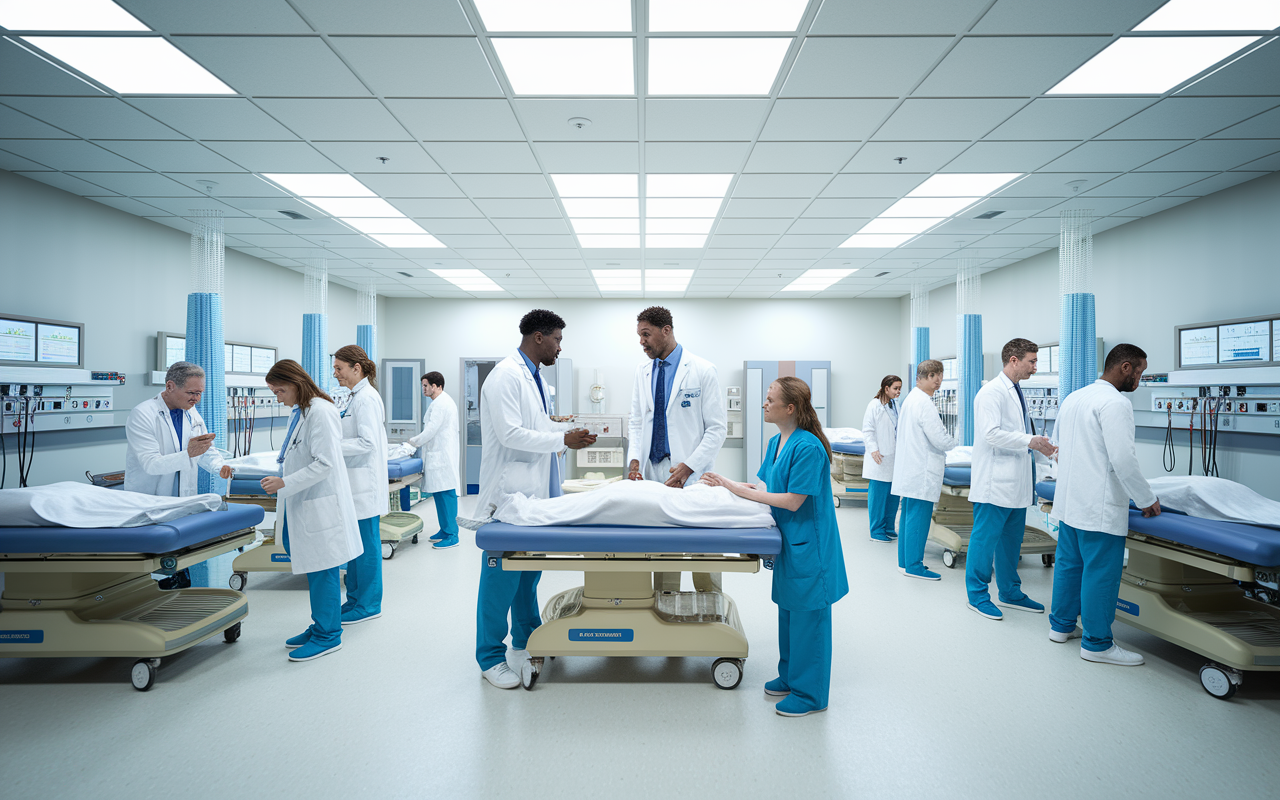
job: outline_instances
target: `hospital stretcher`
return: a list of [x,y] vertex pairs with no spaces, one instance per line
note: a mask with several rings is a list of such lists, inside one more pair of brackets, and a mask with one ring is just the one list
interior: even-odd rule
[[247,597],[234,590],[209,588],[159,589],[152,573],[169,575],[252,542],[264,515],[261,508],[244,505],[197,513],[166,523],[124,528],[0,527],[0,571],[6,576],[0,601],[0,657],[136,657],[130,676],[135,688],[144,692],[152,687],[162,658],[181,652],[222,632],[227,643],[237,641],[247,609]]
[[[418,457],[388,460],[388,491],[399,493],[402,512],[392,512],[381,518],[379,528],[383,559],[391,558],[401,543],[407,539],[416,544],[423,527],[422,520],[414,514],[404,513],[408,511],[408,488],[421,478],[422,462]],[[247,549],[235,558],[232,567],[233,573],[229,581],[230,587],[238,591],[246,588],[249,572],[291,572],[290,556],[285,552],[277,518],[276,524],[257,546]],[[275,512],[276,498],[263,492],[259,479],[250,477],[232,477],[226,498],[228,503],[249,503]]]
[[[943,484],[939,500],[935,505],[928,538],[943,547],[943,566],[954,569],[958,563],[960,556],[967,552],[974,523],[972,503],[969,499],[971,476],[971,466],[947,466],[944,471]],[[1020,551],[1021,555],[1040,555],[1042,563],[1045,567],[1053,566],[1056,541],[1045,531],[1029,526],[1024,526],[1024,537]]]
[[718,687],[731,690],[740,683],[749,646],[733,599],[721,592],[655,592],[654,573],[685,572],[758,572],[762,563],[769,569],[782,544],[778,528],[733,529],[625,526],[551,526],[529,527],[493,522],[480,527],[476,535],[477,546],[486,551],[489,565],[512,571],[583,571],[583,586],[554,595],[542,609],[542,625],[533,632],[526,647],[531,657],[521,672],[523,688],[532,690],[548,656],[650,656],[713,657],[712,678]]
[[841,498],[860,499],[866,502],[869,484],[862,476],[863,461],[865,456],[865,446],[863,440],[854,442],[831,442],[832,453],[831,474],[836,508],[841,506]]
[[[1200,683],[1209,694],[1224,700],[1234,696],[1246,671],[1280,671],[1280,608],[1251,598],[1246,588],[1280,569],[1280,530],[1254,525],[1209,520],[1187,516],[1167,509],[1158,517],[1146,518],[1131,506],[1127,542],[1128,554],[1117,601],[1116,619],[1210,659],[1199,670]],[[1055,483],[1037,483],[1037,494],[1046,501],[1043,510],[1051,512]]]

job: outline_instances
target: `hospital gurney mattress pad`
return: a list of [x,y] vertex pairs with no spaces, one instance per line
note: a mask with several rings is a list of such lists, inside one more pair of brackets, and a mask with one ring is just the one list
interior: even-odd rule
[[494,522],[481,526],[476,533],[476,546],[487,551],[509,551],[566,553],[571,552],[653,553],[746,553],[762,555],[777,555],[781,550],[781,538],[777,528],[700,528],[613,526],[548,526],[530,527]]
[[256,506],[230,505],[224,510],[194,514],[166,523],[124,528],[8,527],[0,527],[0,554],[142,553],[153,554],[178,552],[206,542],[220,535],[255,526],[263,520],[263,510]]
[[389,460],[387,464],[389,480],[396,480],[421,473],[423,469],[423,464],[422,459],[414,457],[408,457],[404,458]]
[[963,466],[947,466],[944,470],[944,475],[943,479],[944,485],[953,486],[969,486],[971,483],[971,467]]
[[834,452],[857,455],[865,455],[865,445],[863,441],[857,442],[834,442],[830,444],[832,451]]

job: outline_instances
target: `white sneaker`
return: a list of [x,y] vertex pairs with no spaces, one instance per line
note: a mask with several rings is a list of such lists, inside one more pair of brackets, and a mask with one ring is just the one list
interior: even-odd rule
[[515,650],[517,649],[508,649],[506,656],[508,663],[513,663],[517,665],[522,665],[529,660],[530,655],[527,649]]
[[1094,652],[1081,649],[1081,658],[1088,661],[1123,666],[1137,666],[1145,663],[1142,655],[1124,649],[1114,643],[1107,651]]
[[482,676],[493,686],[500,689],[512,689],[521,685],[521,678],[506,663],[502,662],[482,672]]
[[1057,643],[1065,643],[1073,639],[1082,639],[1082,631],[1078,626],[1074,630],[1069,633],[1063,633],[1051,629],[1049,636],[1050,641]]

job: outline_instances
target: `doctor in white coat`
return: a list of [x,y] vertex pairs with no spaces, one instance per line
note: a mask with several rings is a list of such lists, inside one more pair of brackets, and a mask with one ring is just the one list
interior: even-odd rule
[[946,431],[932,397],[942,383],[943,367],[940,361],[928,359],[917,366],[917,383],[903,404],[899,415],[892,492],[902,498],[902,515],[900,537],[898,541],[898,564],[900,572],[909,577],[927,580],[940,580],[941,575],[926,568],[922,563],[934,505],[940,497],[945,464],[945,453],[958,445],[958,441]]
[[[1116,645],[1111,634],[1122,575],[1131,498],[1145,517],[1160,515],[1161,505],[1141,471],[1136,454],[1133,406],[1122,394],[1135,391],[1147,366],[1146,352],[1132,344],[1118,344],[1107,354],[1101,379],[1066,396],[1060,408],[1054,436],[1061,451],[1053,509],[1060,522],[1050,619],[1050,639],[1061,644],[1082,636],[1081,658],[1088,661],[1133,667],[1144,663],[1143,656]],[[1083,632],[1076,628],[1077,616],[1083,625]]]
[[423,394],[431,400],[424,417],[422,432],[408,440],[410,446],[420,449],[423,463],[422,491],[433,496],[440,530],[430,538],[434,549],[446,549],[459,544],[457,518],[458,492],[460,488],[459,463],[459,418],[456,404],[444,390],[445,378],[440,372],[433,371],[422,376]]
[[389,496],[387,470],[387,441],[384,404],[376,388],[376,365],[358,345],[346,345],[334,354],[333,373],[339,384],[351,390],[346,407],[341,411],[342,451],[347,469],[353,504],[358,521],[363,553],[347,564],[346,587],[347,598],[342,607],[342,625],[352,625],[380,617],[383,592],[380,529],[380,518],[389,512]]
[[[550,420],[547,389],[540,376],[540,366],[553,366],[560,352],[565,321],[551,310],[535,309],[520,320],[522,339],[519,349],[496,365],[482,386],[480,412],[482,448],[477,517],[489,517],[503,497],[516,493],[537,499],[562,495],[557,457],[565,448],[578,449],[591,445],[597,438],[581,429],[571,431],[567,424]],[[510,630],[517,663],[524,659],[528,637],[541,623],[536,594],[540,571],[504,571],[499,557],[491,567],[484,552],[478,593],[476,658],[485,679],[496,688],[510,689],[520,685],[520,677],[507,664],[504,642]]]
[[264,491],[277,495],[277,507],[285,547],[290,556],[293,574],[307,574],[313,623],[304,632],[285,641],[290,661],[307,661],[331,654],[341,648],[341,598],[338,569],[362,553],[360,530],[342,450],[342,421],[331,399],[313,381],[297,361],[285,360],[276,363],[266,375],[267,385],[283,405],[293,407],[289,428],[278,458],[282,475],[265,477],[261,481]]
[[1055,449],[1045,436],[1036,435],[1019,382],[1035,374],[1038,362],[1038,345],[1026,339],[1014,338],[1002,348],[1003,370],[977,392],[974,402],[975,435],[972,458],[970,500],[974,507],[974,524],[968,548],[965,573],[969,608],[987,619],[1000,620],[1004,613],[991,601],[988,588],[994,571],[998,589],[998,606],[1041,614],[1045,607],[1023,593],[1017,567],[1025,530],[1026,508],[1034,503],[1034,466],[1032,450],[1051,456]]
[[902,379],[895,375],[888,375],[883,378],[878,392],[865,411],[862,426],[865,453],[862,475],[868,482],[868,506],[871,540],[890,544],[896,539],[895,524],[900,498],[892,493],[892,485],[896,447],[896,435],[899,415],[897,401],[902,389]]

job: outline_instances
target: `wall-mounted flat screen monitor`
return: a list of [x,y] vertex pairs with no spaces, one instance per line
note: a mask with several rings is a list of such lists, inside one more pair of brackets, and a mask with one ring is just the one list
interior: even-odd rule
[[254,347],[251,350],[251,362],[252,372],[262,374],[268,373],[275,362],[275,349]]
[[163,340],[164,342],[164,358],[163,369],[166,369],[176,363],[185,359],[185,337],[165,335]]
[[0,319],[0,361],[34,362],[36,358],[36,329],[37,323],[23,320],[5,319]]
[[227,367],[227,371],[239,373],[250,373],[252,370],[251,347],[242,345],[232,345],[232,351],[233,355],[232,360]]
[[1225,324],[1218,326],[1218,364],[1267,361],[1270,357],[1270,324],[1266,321],[1256,321]]
[[1214,326],[1201,328],[1189,328],[1180,330],[1180,356],[1179,367],[1214,365],[1218,363],[1218,328]]
[[1280,362],[1280,320],[1272,320],[1272,362]]
[[72,366],[80,365],[81,328],[76,326],[65,326],[42,322],[37,324],[37,362],[42,364]]

